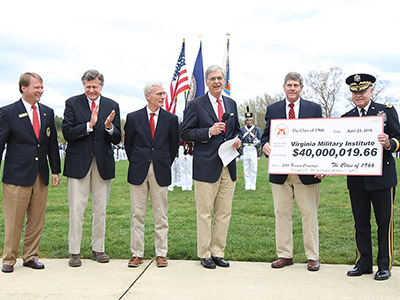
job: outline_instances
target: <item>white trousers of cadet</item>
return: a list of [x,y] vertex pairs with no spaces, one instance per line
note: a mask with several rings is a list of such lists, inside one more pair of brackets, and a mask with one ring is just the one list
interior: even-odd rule
[[179,154],[180,164],[179,169],[181,186],[183,191],[187,190],[191,191],[192,189],[193,182],[192,177],[192,166],[193,156],[188,154],[184,156],[184,147],[180,146],[182,147],[179,147]]
[[174,191],[173,190],[175,186],[180,187],[181,185],[180,172],[179,172],[181,160],[180,157],[176,157],[174,160],[173,164],[171,166],[171,183],[168,187],[169,192],[170,191]]
[[256,190],[256,186],[257,172],[258,163],[257,148],[254,146],[245,146],[244,145],[242,158],[244,174],[245,182],[245,190]]

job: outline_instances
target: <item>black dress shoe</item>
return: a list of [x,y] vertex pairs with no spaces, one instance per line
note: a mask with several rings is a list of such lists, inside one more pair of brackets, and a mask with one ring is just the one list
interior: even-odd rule
[[201,265],[205,268],[211,269],[215,269],[216,268],[216,264],[214,262],[211,258],[201,258]]
[[212,259],[217,266],[224,267],[229,267],[230,265],[228,261],[224,260],[224,258],[220,257],[216,257],[212,256]]
[[10,273],[14,271],[14,266],[12,265],[3,264],[2,267],[2,272],[6,273]]
[[391,272],[388,270],[378,270],[375,275],[374,278],[376,280],[385,280],[389,279],[390,275],[391,277]]
[[360,276],[364,274],[371,274],[373,273],[372,269],[366,270],[364,270],[364,271],[358,268],[359,267],[354,267],[354,268],[350,270],[347,272],[347,276]]
[[27,262],[23,263],[23,266],[30,267],[34,269],[44,269],[45,267],[43,263],[39,262],[36,258],[33,258]]

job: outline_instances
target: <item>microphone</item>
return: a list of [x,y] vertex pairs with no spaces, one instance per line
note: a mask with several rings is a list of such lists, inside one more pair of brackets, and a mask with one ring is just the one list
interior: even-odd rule
[[234,116],[234,114],[232,113],[230,114],[226,112],[222,115],[221,122],[225,123],[225,127],[223,131],[225,132],[226,128],[226,124],[230,116]]
[[231,115],[229,113],[225,112],[222,116],[221,122],[226,123],[229,118]]

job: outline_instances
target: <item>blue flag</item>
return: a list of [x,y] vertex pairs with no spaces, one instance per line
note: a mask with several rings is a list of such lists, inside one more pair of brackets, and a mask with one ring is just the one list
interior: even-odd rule
[[193,100],[193,99],[203,95],[205,94],[204,77],[203,65],[202,52],[202,43],[200,40],[200,46],[198,54],[195,63],[191,79],[190,85],[190,89],[187,101]]

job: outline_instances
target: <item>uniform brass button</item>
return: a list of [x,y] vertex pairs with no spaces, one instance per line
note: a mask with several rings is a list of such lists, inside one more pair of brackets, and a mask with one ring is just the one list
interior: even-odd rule
[[37,157],[35,157],[35,161],[38,161],[40,159]]

